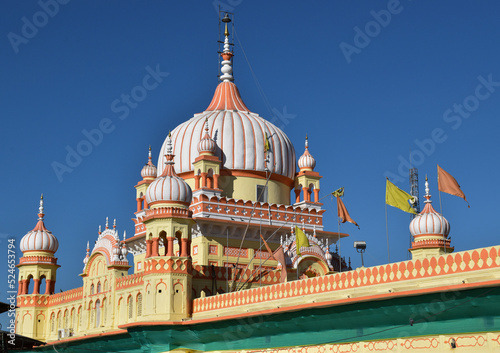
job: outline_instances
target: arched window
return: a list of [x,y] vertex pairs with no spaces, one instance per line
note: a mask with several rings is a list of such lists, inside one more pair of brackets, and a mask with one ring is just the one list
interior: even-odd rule
[[90,290],[90,294],[93,295],[94,293],[94,284],[91,284]]
[[39,288],[39,293],[41,294],[45,294],[46,292],[46,277],[47,276],[43,275],[40,277]]
[[97,287],[97,293],[100,293],[101,291],[101,284],[102,283],[98,282]]
[[102,310],[101,326],[106,326],[107,309],[107,305],[106,298],[103,298],[101,306]]
[[140,292],[137,297],[137,317],[143,316],[142,315],[142,295]]
[[69,321],[68,310],[66,309],[64,313],[64,324],[63,328],[69,328]]
[[52,313],[50,317],[50,329],[51,333],[55,333],[55,313]]
[[96,328],[100,326],[101,312],[100,301],[99,298],[96,302],[95,308],[96,314],[95,326]]
[[133,318],[133,299],[131,295],[130,297],[129,295],[127,304],[128,306],[128,318],[131,319]]
[[88,311],[89,309],[90,315],[90,319],[87,326],[88,328],[92,328],[94,326],[95,318],[95,311],[93,309],[93,304],[92,300],[89,304]]

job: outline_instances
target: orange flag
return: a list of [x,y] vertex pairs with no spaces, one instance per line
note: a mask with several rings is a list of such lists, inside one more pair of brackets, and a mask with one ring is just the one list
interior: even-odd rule
[[273,258],[273,254],[269,246],[263,237],[261,233],[260,236],[268,252],[270,257],[268,258],[271,260],[275,259]]
[[437,164],[438,174],[438,187],[439,191],[443,192],[463,198],[468,204],[469,209],[471,207],[466,199],[465,195],[461,189],[460,186],[454,177],[445,171]]
[[273,256],[281,265],[281,273],[280,282],[282,283],[286,281],[287,277],[287,272],[285,258],[283,248],[280,244],[280,247],[274,252]]
[[337,197],[337,201],[338,217],[341,219],[341,223],[349,222],[355,225],[360,229],[359,225],[351,218],[343,202],[340,197]]

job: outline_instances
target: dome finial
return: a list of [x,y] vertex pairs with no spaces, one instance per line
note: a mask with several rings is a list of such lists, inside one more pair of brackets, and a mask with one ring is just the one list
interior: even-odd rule
[[152,180],[157,177],[157,170],[156,166],[152,163],[152,158],[151,145],[149,145],[148,160],[148,161],[142,169],[141,171],[141,175],[143,179]]
[[108,217],[106,217],[105,228],[106,229],[108,229],[109,228]]
[[313,171],[316,164],[316,162],[314,158],[310,153],[308,149],[309,144],[308,141],[308,137],[306,133],[305,144],[305,150],[302,156],[299,158],[298,163],[299,169],[302,171],[308,170],[309,171]]
[[113,228],[116,229],[116,219],[114,219],[113,224]]
[[234,80],[232,74],[231,57],[232,59],[233,54],[230,49],[229,37],[228,24],[231,20],[227,12],[222,20],[225,24],[225,28],[224,35],[225,35],[224,46],[223,52],[221,54],[223,61],[221,62],[222,66],[221,70],[222,74],[219,78],[224,82],[229,82]]
[[427,176],[426,174],[425,183],[425,194],[424,196],[426,199],[425,203],[432,203],[431,199],[430,201],[431,196],[429,192],[430,192],[428,180]]
[[43,196],[43,192],[41,195],[39,206],[39,212],[38,216],[39,216],[38,220],[43,220],[44,214],[44,209],[43,204],[44,206]]
[[98,234],[100,235],[102,233],[101,226],[100,224],[99,227]]

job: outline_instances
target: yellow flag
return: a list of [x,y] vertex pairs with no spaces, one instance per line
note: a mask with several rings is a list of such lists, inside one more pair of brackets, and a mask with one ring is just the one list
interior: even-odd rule
[[409,200],[413,201],[414,197],[406,192],[402,190],[397,187],[387,179],[386,188],[386,204],[400,209],[408,213],[417,214],[413,208],[412,208],[408,202]]
[[265,139],[264,152],[265,152],[269,151],[270,147],[269,143],[269,139],[266,131],[265,133]]
[[300,252],[300,248],[303,247],[310,247],[310,245],[306,235],[305,234],[298,226],[295,226],[296,247],[297,255],[300,256],[301,256]]
[[344,187],[342,187],[337,190],[331,193],[335,197],[340,197],[344,196]]

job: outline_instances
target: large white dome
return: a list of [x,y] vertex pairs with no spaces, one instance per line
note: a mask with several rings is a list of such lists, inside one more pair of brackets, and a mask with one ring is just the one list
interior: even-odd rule
[[[209,134],[216,143],[215,155],[222,160],[223,168],[232,170],[265,171],[265,160],[264,149],[266,134],[269,138],[270,151],[269,156],[269,170],[274,163],[273,173],[293,179],[295,174],[295,150],[290,140],[278,127],[254,113],[250,112],[243,102],[234,83],[225,81],[219,84],[209,107],[203,113],[197,114],[192,118],[176,127],[172,132],[173,150],[176,173],[180,174],[193,171],[192,163],[199,155],[197,147],[204,134],[205,119],[208,119]],[[158,170],[162,171],[165,167],[164,158],[167,150],[166,139],[161,149],[158,162]]]

